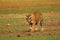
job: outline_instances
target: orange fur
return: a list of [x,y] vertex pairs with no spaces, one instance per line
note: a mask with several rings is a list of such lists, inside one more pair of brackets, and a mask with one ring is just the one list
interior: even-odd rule
[[[28,14],[29,18],[30,17],[30,18],[31,19],[27,18],[28,23],[32,23],[31,28],[30,26],[31,32],[34,32],[35,30],[35,24],[39,22],[40,20],[40,23],[43,19],[42,13],[35,12],[33,13]],[[31,22],[28,21],[31,20]],[[29,16],[29,15],[30,15],[30,16]]]

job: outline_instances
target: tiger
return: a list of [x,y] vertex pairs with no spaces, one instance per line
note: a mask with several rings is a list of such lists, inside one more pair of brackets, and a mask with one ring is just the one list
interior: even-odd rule
[[30,12],[32,13],[28,13],[26,16],[26,19],[28,23],[30,26],[30,31],[33,32],[35,31],[35,27],[39,22],[41,27],[42,27],[43,16],[42,13],[38,12]]

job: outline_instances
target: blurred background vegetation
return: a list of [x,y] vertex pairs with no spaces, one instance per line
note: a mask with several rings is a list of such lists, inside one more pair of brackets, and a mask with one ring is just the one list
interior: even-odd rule
[[60,0],[0,0],[0,14],[4,13],[2,14],[14,13],[14,14],[17,13],[24,13],[37,11],[40,12],[60,12]]

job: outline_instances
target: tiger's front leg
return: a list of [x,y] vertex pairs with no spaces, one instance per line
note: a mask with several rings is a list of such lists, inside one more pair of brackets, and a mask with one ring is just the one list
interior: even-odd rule
[[35,24],[32,24],[30,27],[31,32],[34,32],[35,30]]

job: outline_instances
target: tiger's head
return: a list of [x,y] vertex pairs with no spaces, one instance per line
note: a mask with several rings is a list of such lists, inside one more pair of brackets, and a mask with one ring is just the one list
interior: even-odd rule
[[30,26],[31,24],[32,26],[32,22],[31,15],[26,15],[26,19]]

